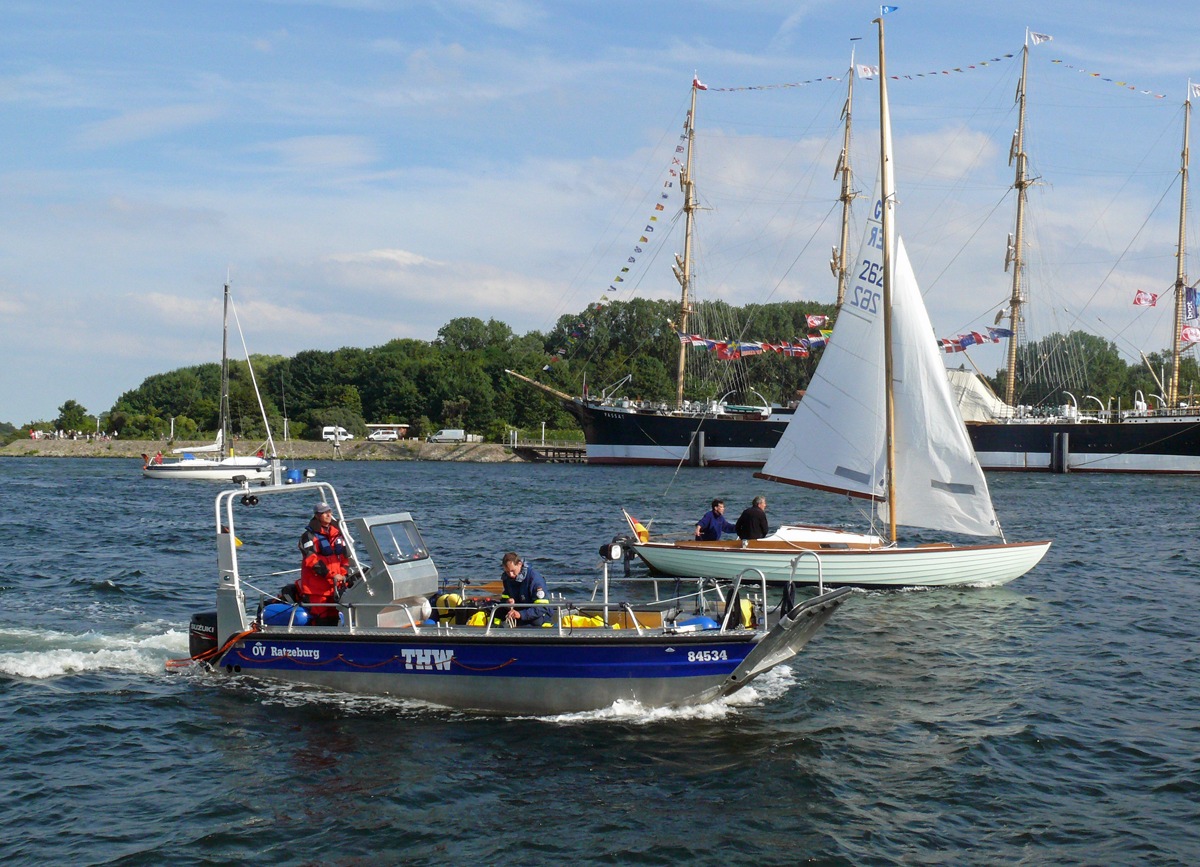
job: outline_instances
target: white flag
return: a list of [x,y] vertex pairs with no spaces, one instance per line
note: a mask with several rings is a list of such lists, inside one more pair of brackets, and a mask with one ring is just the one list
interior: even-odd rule
[[879,69],[877,66],[857,65],[857,71],[860,79],[872,79],[878,75]]
[[1053,37],[1050,35],[1033,32],[1031,31],[1029,35],[1033,45],[1038,45],[1044,42],[1052,41]]
[[1200,99],[1200,83],[1190,83],[1189,90],[1189,98]]

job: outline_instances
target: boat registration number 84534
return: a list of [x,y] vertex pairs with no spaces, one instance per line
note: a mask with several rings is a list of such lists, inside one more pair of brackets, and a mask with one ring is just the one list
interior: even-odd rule
[[687,657],[689,662],[713,662],[717,661],[728,660],[728,655],[726,650],[706,650],[704,651],[689,651]]

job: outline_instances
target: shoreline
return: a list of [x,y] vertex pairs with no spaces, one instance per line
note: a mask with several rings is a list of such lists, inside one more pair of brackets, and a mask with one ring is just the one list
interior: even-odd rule
[[[427,443],[422,440],[411,439],[392,442],[355,441],[341,444],[336,453],[332,443],[322,441],[294,440],[276,444],[282,461],[309,460],[400,461],[444,461],[482,463],[529,462],[506,445],[486,443]],[[95,441],[47,439],[37,440],[25,439],[15,441],[0,449],[0,457],[48,458],[99,458],[135,460],[141,462],[143,454],[155,454],[161,449],[166,456],[171,448],[198,447],[210,444],[206,441],[169,443],[161,440],[123,440]]]

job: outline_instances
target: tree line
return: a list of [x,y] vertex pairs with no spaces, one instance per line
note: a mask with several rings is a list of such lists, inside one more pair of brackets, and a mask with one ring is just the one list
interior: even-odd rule
[[[366,422],[408,424],[411,435],[422,436],[440,427],[464,428],[494,441],[505,441],[510,429],[538,431],[543,424],[559,436],[580,436],[576,423],[556,400],[505,373],[509,368],[575,396],[587,386],[593,396],[619,382],[624,396],[664,402],[674,401],[680,342],[675,323],[677,303],[637,299],[592,307],[560,318],[551,331],[517,334],[504,322],[461,316],[444,324],[434,340],[397,339],[378,347],[303,351],[291,356],[251,356],[267,421],[275,437],[282,437],[285,418],[291,437],[318,439],[323,425],[339,425],[358,436],[366,435]],[[174,437],[183,440],[209,439],[219,427],[220,367],[215,361],[153,375],[122,395],[99,419],[76,401],[67,399],[54,420],[0,428],[0,438],[28,437],[30,429],[114,432],[127,439]],[[1089,394],[1131,407],[1134,393],[1162,393],[1146,366],[1125,364],[1112,342],[1081,332],[1053,335],[1021,347],[1018,366],[1019,402],[1037,407],[1065,403],[1068,390],[1081,402]],[[738,361],[718,360],[714,353],[688,348],[688,357],[706,363],[689,367],[684,394],[689,400],[762,398],[783,404],[802,395],[821,356],[818,348],[804,359],[767,351]],[[702,336],[723,340],[795,341],[811,333],[809,315],[835,316],[833,306],[793,301],[736,308],[721,302],[706,302],[697,306],[689,329],[722,328]],[[264,422],[247,363],[230,360],[230,407],[233,434],[245,440],[265,440]],[[1180,368],[1181,391],[1200,381],[1194,358]],[[1004,371],[988,379],[996,392],[1003,394]],[[1162,353],[1150,357],[1151,365],[1164,365]]]

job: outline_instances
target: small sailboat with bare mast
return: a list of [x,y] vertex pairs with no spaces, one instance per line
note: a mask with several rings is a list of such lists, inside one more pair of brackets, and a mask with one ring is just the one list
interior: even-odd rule
[[[243,480],[261,482],[277,480],[279,468],[273,440],[256,382],[254,386],[267,436],[265,447],[256,455],[240,456],[233,454],[230,418],[231,414],[230,401],[228,342],[229,318],[231,302],[229,281],[224,284],[220,411],[220,425],[214,443],[204,446],[173,449],[171,453],[181,455],[178,459],[164,460],[160,454],[154,458],[144,454],[143,476],[156,479],[173,479],[230,482]],[[196,454],[214,454],[218,457],[197,457]],[[254,381],[253,366],[249,373]]]

